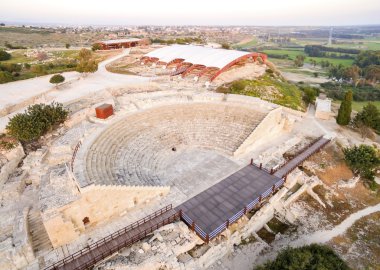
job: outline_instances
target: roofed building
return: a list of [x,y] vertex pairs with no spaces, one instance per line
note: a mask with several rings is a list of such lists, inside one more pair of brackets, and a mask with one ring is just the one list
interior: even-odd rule
[[96,44],[99,44],[102,48],[102,50],[118,49],[123,48],[129,48],[148,44],[148,43],[147,39],[132,38],[128,38],[126,39],[117,39],[113,40],[101,41]]
[[164,68],[173,68],[174,75],[182,74],[183,77],[190,74],[199,78],[202,77],[208,77],[212,81],[222,73],[228,70],[235,65],[243,65],[248,61],[257,61],[259,58],[264,64],[267,59],[267,55],[255,52],[247,52],[234,50],[218,49],[207,47],[191,45],[173,45],[158,49],[148,53],[141,58],[141,60],[145,65],[150,63],[164,66]]

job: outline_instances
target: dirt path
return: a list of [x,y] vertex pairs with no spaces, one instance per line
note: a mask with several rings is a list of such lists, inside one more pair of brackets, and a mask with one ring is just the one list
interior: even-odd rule
[[309,244],[314,243],[325,243],[329,241],[333,238],[344,233],[348,229],[357,221],[361,218],[376,212],[380,212],[380,202],[379,204],[365,208],[357,212],[352,214],[341,223],[333,228],[334,229],[328,230],[318,231],[309,235],[306,235],[296,241],[292,242],[290,245],[295,247]]

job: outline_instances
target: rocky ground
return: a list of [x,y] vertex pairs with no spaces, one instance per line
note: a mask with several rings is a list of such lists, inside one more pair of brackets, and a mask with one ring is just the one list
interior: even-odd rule
[[[380,239],[379,241],[380,192],[370,191],[361,180],[354,176],[344,162],[342,153],[339,147],[335,142],[304,163],[303,169],[309,176],[316,175],[323,183],[312,190],[320,196],[325,207],[306,193],[290,205],[290,210],[297,215],[296,221],[292,224],[282,222],[277,219],[273,219],[268,224],[270,230],[263,228],[257,233],[257,237],[253,237],[235,248],[231,253],[211,266],[210,269],[251,269],[269,260],[274,259],[277,253],[286,246],[297,246],[314,242],[324,243],[332,247],[354,269],[380,269]],[[372,213],[368,214],[365,210],[370,208],[376,205],[375,209],[370,209]],[[353,213],[359,213],[359,216],[352,216]]]

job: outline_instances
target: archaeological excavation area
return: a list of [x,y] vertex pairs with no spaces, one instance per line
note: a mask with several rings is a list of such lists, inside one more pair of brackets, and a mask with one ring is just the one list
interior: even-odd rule
[[[21,257],[20,265],[38,258],[38,266],[43,269],[89,269],[131,248],[142,245],[135,259],[145,256],[166,264],[180,264],[187,269],[204,269],[215,261],[196,255],[188,258],[191,250],[206,249],[202,253],[225,254],[228,245],[235,245],[262,228],[287,201],[293,200],[316,185],[316,181],[305,182],[301,172],[292,173],[294,169],[329,142],[317,128],[309,131],[312,136],[300,135],[292,128],[305,119],[305,114],[255,97],[218,93],[200,88],[190,81],[215,81],[227,78],[242,69],[252,67],[253,73],[265,71],[265,55],[218,51],[184,47],[144,53],[145,59],[138,55],[128,55],[126,59],[134,58],[129,70],[154,71],[158,68],[162,71],[181,72],[157,82],[145,82],[129,88],[114,87],[67,104],[71,116],[57,131],[45,138],[46,146],[27,157],[22,165],[38,187],[38,205],[17,214],[20,220],[27,221],[18,227],[25,239],[16,243],[14,257]],[[299,149],[291,160],[284,158],[283,153],[296,145]],[[163,247],[165,230],[169,230],[171,249]],[[188,84],[182,90],[168,88],[178,83]],[[152,251],[165,253],[164,259],[151,255]],[[239,233],[229,240],[230,233]],[[292,188],[302,185],[298,192]],[[192,56],[196,51],[199,57]]]

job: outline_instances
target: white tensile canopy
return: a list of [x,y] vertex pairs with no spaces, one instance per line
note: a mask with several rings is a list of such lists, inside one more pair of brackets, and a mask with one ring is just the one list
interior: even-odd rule
[[191,45],[172,45],[155,50],[145,55],[147,57],[153,58],[157,58],[161,61],[167,63],[175,59],[184,59],[184,61],[195,65],[202,65],[208,67],[215,67],[221,69],[233,61],[243,56],[251,54],[248,52],[239,51],[235,50],[217,49],[206,47]]

